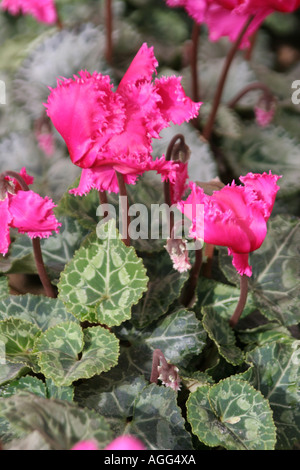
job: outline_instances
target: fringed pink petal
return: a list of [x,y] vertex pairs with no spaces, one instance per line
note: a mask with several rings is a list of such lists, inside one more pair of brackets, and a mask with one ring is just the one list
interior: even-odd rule
[[171,7],[181,7],[185,8],[189,15],[199,24],[203,22],[205,18],[205,14],[207,9],[208,0],[166,0],[167,5]]
[[252,267],[251,267],[248,262],[249,256],[248,252],[247,254],[242,254],[231,252],[229,249],[229,255],[232,255],[232,263],[233,265],[241,276],[244,275],[251,277],[252,275]]
[[275,201],[277,193],[280,188],[277,184],[277,182],[282,176],[277,175],[273,175],[270,170],[269,174],[265,172],[263,174],[259,174],[249,173],[245,176],[241,176],[240,181],[244,184],[247,189],[250,189],[255,192],[259,201],[261,201],[263,213],[266,221],[270,217]]
[[29,14],[36,18],[40,22],[48,24],[54,24],[57,20],[57,12],[54,0],[2,0],[1,8],[8,11],[11,15],[24,14]]
[[9,201],[8,197],[7,196],[4,200],[0,200],[0,228],[1,226],[0,233],[0,253],[4,255],[8,252],[9,247],[10,243],[10,237],[9,228],[12,218],[10,214],[8,205]]
[[143,43],[141,47],[132,61],[130,65],[119,84],[117,91],[120,92],[122,91],[123,87],[130,83],[135,84],[140,81],[146,81],[150,82],[154,73],[156,73],[156,67],[159,65],[154,55],[153,47],[148,47],[146,43]]
[[110,138],[122,131],[125,117],[122,105],[119,96],[113,93],[109,77],[98,74],[96,72],[92,75],[87,72],[81,71],[78,77],[74,75],[74,80],[69,79],[65,79],[59,82],[57,87],[51,90],[46,106],[48,115],[51,119],[54,126],[61,135],[65,141],[69,151],[71,159],[75,164],[83,168],[87,168],[92,166],[97,163],[98,153],[103,150]]
[[100,191],[105,191],[117,193],[119,192],[118,183],[114,168],[103,166],[90,169],[86,169],[82,170],[80,180],[78,187],[72,189],[68,191],[76,196],[82,196],[87,194],[93,189]]
[[196,103],[186,96],[181,84],[181,77],[169,76],[171,77],[164,77],[155,80],[156,91],[161,96],[161,101],[158,105],[161,114],[167,123],[172,122],[179,125],[186,121],[188,121],[197,116],[202,103]]
[[11,222],[11,226],[18,229],[19,233],[27,233],[30,238],[48,238],[54,232],[58,232],[61,225],[57,220],[53,212],[54,204],[48,197],[43,198],[39,195],[30,190],[28,191],[23,191],[19,190],[15,195],[9,197],[9,210],[12,218]]
[[[106,191],[110,193],[118,193],[119,189],[118,182],[115,169],[109,166],[102,165],[104,166],[97,167],[90,169],[86,169],[82,170],[80,180],[78,187],[73,189],[69,190],[69,193],[78,196],[82,196],[87,194],[93,189],[100,191]],[[137,174],[132,175],[130,174],[123,174],[125,184],[135,184],[138,176]]]

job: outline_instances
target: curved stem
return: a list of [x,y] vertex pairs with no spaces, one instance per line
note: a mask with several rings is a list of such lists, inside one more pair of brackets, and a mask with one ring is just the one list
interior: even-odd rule
[[49,297],[56,298],[56,294],[54,289],[47,274],[43,260],[41,248],[40,243],[40,239],[38,238],[33,238],[32,241],[33,248],[35,260],[36,265],[39,277],[44,288],[47,296]]
[[[34,256],[37,269],[40,280],[43,286],[48,297],[56,298],[56,294],[48,276],[43,260],[41,248],[40,243],[40,238],[33,238],[32,241]],[[12,171],[7,171],[3,173],[4,176],[8,176],[17,180],[21,187],[25,191],[29,191],[29,188],[27,184],[21,176],[21,175],[16,172]]]
[[243,89],[232,99],[227,103],[228,108],[233,108],[238,102],[241,98],[249,92],[256,90],[262,90],[267,100],[268,101],[272,101],[274,98],[272,93],[268,87],[264,84],[260,82],[255,82],[248,85]]
[[212,267],[214,252],[215,246],[211,244],[206,244],[205,249],[206,262],[205,263],[203,269],[203,275],[208,278],[211,278],[212,276]]
[[192,87],[192,97],[193,101],[198,102],[199,100],[200,95],[199,86],[198,69],[197,65],[198,59],[198,46],[199,40],[200,26],[195,20],[194,22],[192,32],[192,44],[191,65]]
[[106,12],[106,59],[109,65],[110,64],[112,63],[112,0],[106,0],[106,6],[105,4]]
[[[108,203],[108,201],[106,191],[100,191],[99,189],[98,193],[99,195],[99,199],[100,205],[107,205]],[[103,215],[104,215],[105,218],[108,214],[107,210]]]
[[245,53],[245,60],[250,61],[252,57],[253,50],[256,42],[257,34],[257,30],[250,38],[250,45],[247,49]]
[[5,172],[1,174],[5,177],[6,176],[10,177],[16,180],[20,185],[23,191],[29,191],[30,188],[20,174],[14,171],[5,171]]
[[246,304],[248,292],[248,278],[245,274],[240,277],[240,297],[236,309],[229,322],[231,327],[233,327],[237,324]]
[[123,198],[121,199],[120,200],[121,208],[122,222],[123,242],[124,242],[126,246],[130,246],[130,242],[131,242],[129,234],[129,227],[130,221],[129,210],[129,206],[126,187],[124,180],[123,174],[120,173],[116,171],[116,173],[119,189],[119,195]]
[[98,191],[99,195],[99,198],[100,204],[107,204],[108,202],[107,195],[105,191]]
[[[167,162],[168,161],[172,160],[172,154],[175,143],[176,144],[177,140],[180,140],[183,145],[185,143],[185,139],[183,135],[181,134],[176,134],[171,140],[168,146],[165,158]],[[170,185],[170,181],[164,181],[164,196],[165,202],[170,208],[171,206]],[[170,233],[172,233],[174,226],[174,216],[173,211],[170,211]]]
[[205,126],[203,132],[203,136],[208,142],[211,136],[217,113],[221,99],[223,91],[227,77],[231,64],[240,45],[244,35],[248,28],[254,17],[255,16],[250,16],[246,22],[239,35],[236,41],[235,41],[226,58],[224,66],[218,85],[216,93],[214,99],[211,113]]
[[190,273],[189,279],[186,286],[187,286],[182,296],[181,300],[182,304],[186,307],[190,307],[189,306],[193,299],[199,276],[202,264],[202,249],[196,249],[195,252],[195,261]]

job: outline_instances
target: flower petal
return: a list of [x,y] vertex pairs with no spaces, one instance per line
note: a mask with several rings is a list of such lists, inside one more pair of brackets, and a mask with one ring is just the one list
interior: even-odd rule
[[0,202],[0,228],[1,226],[0,235],[0,253],[4,255],[8,252],[8,250],[10,243],[10,237],[9,228],[12,218],[9,211],[9,206],[8,208],[9,200],[7,196],[3,201],[1,199]]
[[156,67],[159,65],[154,55],[153,47],[148,47],[146,43],[143,43],[141,47],[132,61],[130,65],[119,84],[117,91],[121,92],[124,86],[125,86],[129,83],[134,84],[139,81],[146,81],[150,82],[152,78],[153,73],[156,72]]
[[125,435],[116,438],[107,446],[106,446],[104,450],[145,450],[145,448],[141,441],[134,437],[129,435]]
[[99,450],[98,446],[97,446],[96,442],[95,442],[91,440],[87,440],[85,441],[81,441],[74,445],[71,450]]
[[[229,253],[233,255],[233,263],[239,273],[251,276],[251,269],[248,263],[248,254],[261,246],[267,233],[267,221],[272,210],[276,194],[279,188],[276,184],[279,177],[270,173],[260,175],[251,173],[240,178],[245,186],[237,186],[233,183],[213,192],[212,195],[206,195],[203,190],[194,183],[190,184],[191,192],[186,201],[180,201],[177,206],[181,212],[192,221],[190,236],[196,239],[202,238],[206,243],[215,245],[228,247]],[[201,206],[203,209],[201,215]]]
[[27,233],[30,238],[40,237],[41,238],[48,238],[53,232],[58,232],[60,225],[53,213],[54,203],[47,197],[43,198],[39,195],[30,190],[28,191],[23,191],[19,190],[14,196],[9,195],[9,210],[12,217],[11,223],[11,227],[17,228],[20,233]]
[[188,97],[186,95],[181,84],[181,77],[171,76],[167,77],[163,77],[155,80],[156,91],[161,96],[161,101],[158,106],[161,114],[166,122],[165,128],[167,127],[171,121],[175,124],[179,125],[186,121],[196,117],[202,103],[195,103]]
[[100,149],[103,151],[107,142],[115,133],[119,133],[123,128],[123,122],[125,118],[122,104],[118,95],[113,92],[109,77],[96,73],[91,75],[87,72],[80,71],[79,77],[75,76],[74,80],[66,79],[58,83],[57,88],[51,90],[46,106],[48,115],[51,119],[55,127],[65,141],[69,151],[72,162],[83,168],[88,168],[95,164]]
[[53,0],[43,0],[43,2],[40,0],[3,0],[1,6],[2,10],[7,10],[10,14],[14,15],[21,14],[30,14],[35,17],[38,21],[49,24],[54,24],[57,20],[57,13],[55,5]]
[[255,191],[259,200],[265,202],[264,215],[266,220],[270,217],[274,204],[277,192],[281,187],[277,185],[277,181],[283,176],[273,175],[272,175],[271,170],[269,173],[257,174],[249,173],[245,176],[241,176],[240,180],[246,187]]
[[231,252],[230,249],[228,255],[232,255],[232,263],[235,268],[240,275],[245,275],[249,277],[253,276],[252,275],[252,269],[248,262],[249,254],[242,254]]

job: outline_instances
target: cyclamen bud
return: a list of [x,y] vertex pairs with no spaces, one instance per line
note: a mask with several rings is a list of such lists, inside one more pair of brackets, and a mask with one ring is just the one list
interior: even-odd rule
[[169,364],[166,366],[162,365],[158,367],[158,370],[159,374],[158,379],[166,386],[171,388],[175,390],[180,390],[180,379],[178,374],[179,370],[177,367],[171,364]]
[[159,380],[166,386],[171,388],[176,391],[180,390],[180,378],[178,373],[179,369],[175,366],[167,362],[164,355],[160,349],[156,349],[153,353],[153,359],[151,375],[150,380],[151,383],[155,383]]
[[174,269],[181,273],[191,269],[191,265],[189,261],[188,252],[186,246],[186,240],[180,239],[168,238],[167,243],[165,247],[170,256],[171,260],[172,260]]
[[258,105],[254,108],[256,120],[259,126],[264,127],[268,126],[272,120],[274,116],[276,109],[275,103],[273,102],[269,107],[265,107]]

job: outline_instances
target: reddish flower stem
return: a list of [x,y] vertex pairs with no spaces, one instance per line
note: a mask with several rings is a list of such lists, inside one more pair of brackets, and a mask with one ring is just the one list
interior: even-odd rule
[[257,35],[257,30],[250,38],[250,45],[247,49],[245,53],[245,59],[248,61],[250,61],[252,57],[253,50],[255,46]]
[[231,100],[227,103],[228,108],[233,108],[238,102],[241,98],[249,92],[256,90],[262,90],[262,93],[263,92],[267,102],[271,102],[275,99],[272,93],[268,87],[264,84],[260,82],[255,82],[248,85],[243,89]]
[[235,311],[231,318],[229,323],[231,327],[235,327],[236,323],[237,324],[246,304],[248,292],[248,278],[245,274],[240,277],[240,297]]
[[212,109],[210,115],[206,124],[203,131],[203,137],[208,141],[210,140],[217,113],[219,107],[225,84],[230,67],[237,51],[241,43],[242,39],[254,17],[255,16],[250,16],[246,22],[239,35],[237,39],[233,44],[226,58],[222,73],[220,78],[214,99]]
[[200,26],[195,20],[194,22],[192,32],[192,43],[191,64],[192,86],[192,98],[194,102],[198,102],[200,97],[200,92],[198,72],[197,61],[198,63],[198,50],[199,40]]
[[[167,162],[168,161],[172,160],[172,154],[175,143],[176,144],[177,140],[180,140],[182,144],[185,144],[185,139],[183,135],[181,134],[176,134],[171,140],[168,146],[165,158]],[[164,181],[164,196],[165,202],[170,208],[171,206],[170,187],[170,182],[168,181]],[[170,234],[172,234],[174,226],[174,215],[173,211],[170,211]]]
[[[98,191],[99,197],[99,201],[101,205],[107,205],[108,203],[107,195],[105,191],[100,191],[100,190]],[[103,215],[106,217],[108,213],[106,211]]]
[[[126,187],[124,180],[123,174],[120,173],[116,171],[116,173],[119,189],[119,195],[122,196],[122,200],[120,201],[121,207],[122,221],[123,235],[122,233],[123,238],[123,242],[124,242],[126,246],[130,246],[131,242],[129,234],[129,226],[130,222],[129,209],[129,205]],[[125,202],[124,200],[125,197]]]
[[39,238],[33,238],[32,241],[33,248],[36,266],[38,271],[39,277],[44,288],[47,296],[52,298],[56,298],[56,294],[46,271],[44,263],[41,249],[40,240]]
[[112,0],[106,0],[105,8],[106,18],[106,59],[109,65],[112,63],[112,23],[113,19],[112,10]]
[[99,195],[99,200],[101,204],[107,204],[108,202],[107,195],[105,191],[98,191]]
[[186,288],[183,293],[181,298],[181,302],[185,307],[189,307],[194,297],[195,291],[197,284],[200,272],[202,265],[202,249],[196,249],[195,252],[195,261],[190,271],[189,279],[186,285]]
[[[34,256],[37,269],[40,280],[45,290],[47,296],[52,298],[56,298],[56,294],[54,288],[51,283],[46,270],[43,260],[41,248],[40,243],[40,239],[37,237],[32,239],[32,241]],[[13,178],[18,181],[23,191],[29,191],[29,187],[21,176],[21,175],[16,172],[12,171],[7,171],[2,174],[4,175]]]
[[62,30],[63,28],[63,24],[61,19],[58,14],[57,12],[57,18],[56,25],[59,30]]

